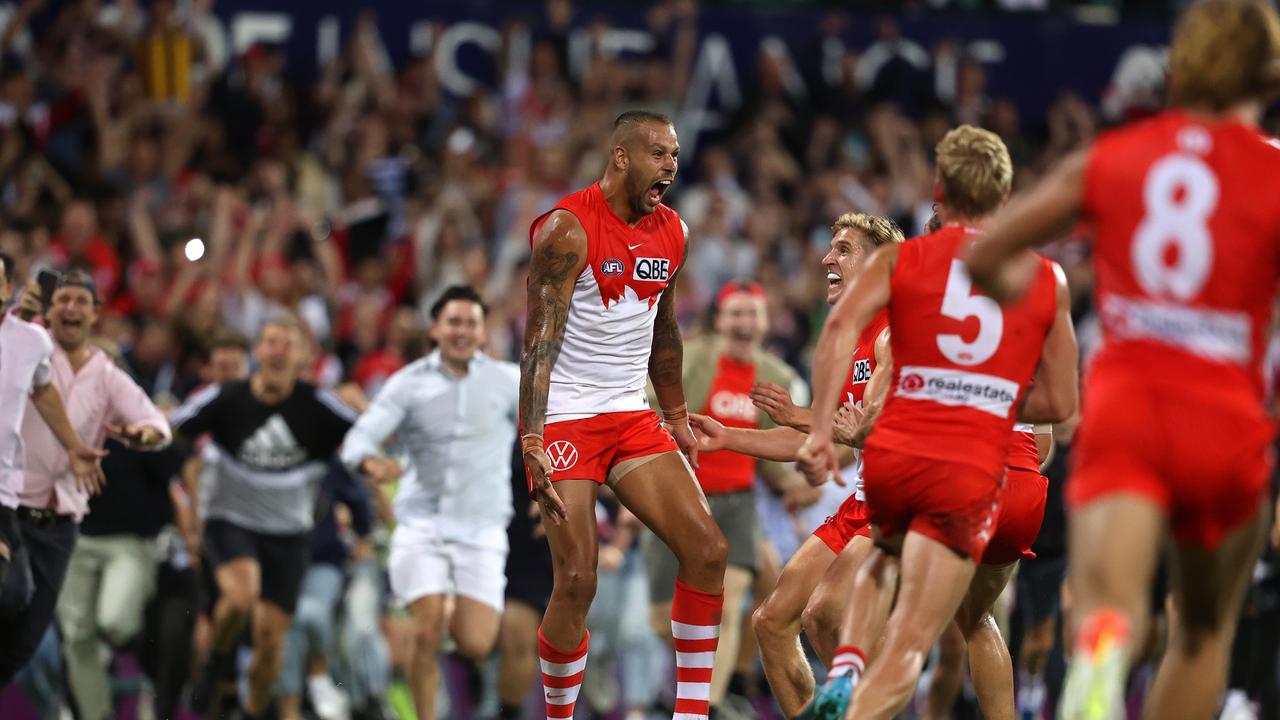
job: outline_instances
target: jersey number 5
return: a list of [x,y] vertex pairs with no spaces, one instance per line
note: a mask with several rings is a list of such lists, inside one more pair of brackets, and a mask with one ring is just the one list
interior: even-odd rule
[[990,297],[973,294],[971,280],[961,259],[952,259],[941,310],[942,315],[962,321],[975,316],[978,321],[978,331],[973,341],[966,341],[958,334],[941,334],[937,336],[937,345],[942,354],[953,363],[964,366],[978,365],[990,359],[998,349],[1003,333],[1003,315],[999,304]]
[[[1164,157],[1151,166],[1144,181],[1143,192],[1145,215],[1134,234],[1131,260],[1138,283],[1149,295],[1186,301],[1198,294],[1208,280],[1213,261],[1213,242],[1207,223],[1219,198],[1218,180],[1212,171],[1198,156],[1176,153]],[[1171,248],[1177,253],[1170,257]]]

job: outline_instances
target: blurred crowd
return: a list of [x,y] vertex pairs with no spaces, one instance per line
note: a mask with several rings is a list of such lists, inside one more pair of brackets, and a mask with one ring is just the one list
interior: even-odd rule
[[[298,81],[281,48],[262,43],[235,54],[207,42],[213,0],[25,2],[12,14],[0,40],[0,250],[16,258],[19,277],[32,278],[42,267],[88,269],[105,301],[97,330],[153,399],[174,403],[209,379],[213,339],[231,331],[252,339],[266,318],[284,309],[298,315],[312,338],[311,374],[320,385],[357,384],[367,395],[426,347],[427,308],[452,284],[472,285],[488,300],[488,353],[514,360],[523,331],[529,224],[564,195],[601,177],[610,122],[624,109],[643,108],[679,117],[698,35],[698,7],[688,0],[653,2],[645,15],[654,50],[641,57],[621,58],[599,42],[604,26],[594,20],[587,63],[570,63],[569,32],[587,17],[565,0],[549,0],[530,14],[532,42],[525,65],[499,67],[499,83],[460,98],[444,93],[429,57],[393,64],[379,41],[373,12],[362,13],[340,54],[314,80]],[[679,316],[688,334],[705,331],[711,297],[725,281],[754,277],[767,291],[771,324],[767,345],[807,378],[808,357],[827,308],[823,265],[833,219],[850,210],[892,217],[911,235],[923,229],[933,203],[932,148],[949,128],[962,121],[995,130],[1009,146],[1016,168],[1015,193],[1105,124],[1100,111],[1076,95],[1060,95],[1042,120],[1028,121],[1011,100],[991,94],[984,65],[944,43],[907,59],[894,22],[885,19],[873,46],[848,48],[837,67],[806,62],[807,53],[762,51],[740,107],[717,130],[681,140],[691,148],[668,199],[689,226],[691,251],[679,288]],[[1092,343],[1087,228],[1081,226],[1054,242],[1046,251],[1068,271],[1084,353]],[[1138,91],[1116,117],[1131,118],[1155,107]],[[847,18],[835,13],[815,29],[815,38],[838,32]],[[935,83],[934,64],[955,67],[945,83]]]

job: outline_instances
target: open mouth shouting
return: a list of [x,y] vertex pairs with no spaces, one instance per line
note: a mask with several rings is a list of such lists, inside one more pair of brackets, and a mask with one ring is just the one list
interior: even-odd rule
[[650,205],[657,206],[662,200],[672,183],[672,179],[665,179],[655,182],[649,189],[646,198]]
[[833,271],[829,271],[826,276],[829,289],[837,289],[842,284],[843,280],[842,276]]

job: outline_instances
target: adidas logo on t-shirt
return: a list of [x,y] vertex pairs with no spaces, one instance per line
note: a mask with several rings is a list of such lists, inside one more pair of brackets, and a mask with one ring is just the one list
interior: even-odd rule
[[252,466],[269,469],[286,469],[298,466],[306,460],[306,451],[300,446],[288,425],[279,414],[274,414],[251,436],[243,442],[237,454],[240,460]]

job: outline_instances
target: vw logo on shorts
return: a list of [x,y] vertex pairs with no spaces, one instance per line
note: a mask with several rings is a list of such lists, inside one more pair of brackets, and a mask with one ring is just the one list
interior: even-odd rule
[[554,471],[563,471],[571,469],[576,463],[578,459],[578,452],[572,443],[564,440],[557,440],[547,445],[546,451]]

